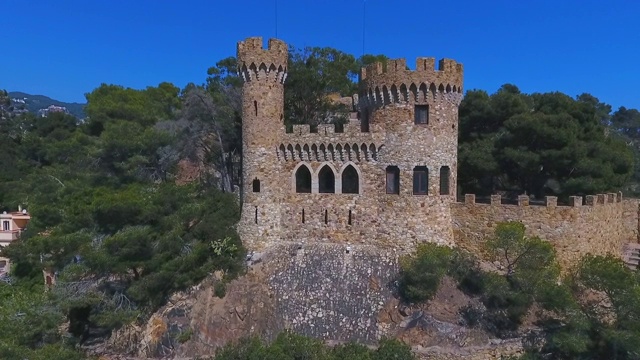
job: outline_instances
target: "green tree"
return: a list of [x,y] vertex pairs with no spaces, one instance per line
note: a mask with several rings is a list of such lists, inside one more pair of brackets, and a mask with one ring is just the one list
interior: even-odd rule
[[610,127],[612,130],[611,135],[621,137],[625,144],[633,149],[634,159],[634,171],[632,180],[629,185],[628,189],[632,194],[637,195],[640,191],[640,113],[637,109],[628,109],[624,107],[620,107],[610,118]]
[[488,194],[500,189],[519,194],[525,193],[539,197],[549,194],[565,197],[576,194],[590,194],[621,189],[629,180],[633,170],[633,153],[618,136],[610,136],[606,128],[609,121],[610,107],[589,94],[582,94],[575,100],[561,93],[523,94],[513,85],[504,85],[496,93],[490,96],[482,91],[469,91],[460,106],[459,148],[460,170],[460,182],[463,192]]
[[447,273],[453,254],[452,248],[431,243],[425,243],[419,245],[414,255],[408,256],[401,259],[400,291],[404,299],[411,302],[422,302],[430,300],[436,293],[442,277]]

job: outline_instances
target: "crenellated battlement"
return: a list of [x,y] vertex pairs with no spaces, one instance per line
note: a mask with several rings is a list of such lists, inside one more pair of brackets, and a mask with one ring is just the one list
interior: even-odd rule
[[312,132],[309,124],[301,124],[293,125],[293,131],[282,136],[283,143],[278,146],[277,151],[278,159],[282,161],[323,161],[327,160],[334,161],[376,161],[378,152],[383,143],[383,135],[374,133],[361,131],[359,120],[352,120],[342,126],[341,132],[336,132],[336,124],[318,124],[316,132]]
[[441,59],[436,70],[435,65],[435,58],[421,57],[416,60],[416,70],[408,70],[405,59],[388,60],[386,64],[378,62],[362,68],[360,76],[360,106],[371,107],[378,107],[394,103],[398,104],[407,103],[424,103],[446,101],[458,104],[462,100],[463,72],[463,65],[451,59]]
[[267,50],[263,48],[263,44],[262,37],[254,37],[238,42],[237,47],[238,71],[238,75],[243,77],[244,82],[259,81],[268,81],[277,82],[282,84],[286,81],[288,58],[288,49],[286,43],[278,39],[269,39]]
[[341,126],[340,131],[339,132],[335,124],[321,124],[317,125],[317,131],[311,133],[311,126],[308,124],[295,124],[291,126],[293,130],[285,135],[290,138],[296,138],[303,135],[312,134],[312,136],[321,137],[326,136],[352,138],[353,136],[357,136],[362,134],[366,137],[371,138],[371,133],[363,133],[361,130],[361,121],[356,119],[357,120],[351,120]]
[[610,205],[622,202],[622,192],[612,193],[592,195],[588,195],[583,198],[582,196],[570,196],[568,205],[558,205],[557,197],[553,196],[545,196],[543,203],[532,203],[529,196],[525,195],[518,196],[516,204],[503,203],[502,195],[490,195],[490,204],[482,203],[476,203],[476,194],[465,194],[464,201],[464,205],[497,206],[518,206],[523,207],[527,206],[562,207],[573,207]]
[[570,197],[567,204],[559,205],[556,196],[546,196],[543,201],[533,201],[526,195],[520,195],[516,201],[505,200],[499,195],[491,195],[489,203],[478,203],[475,194],[466,194],[462,202],[451,203],[452,223],[456,244],[475,253],[482,252],[486,240],[492,237],[496,225],[506,221],[517,221],[525,225],[527,236],[537,236],[553,244],[562,268],[569,269],[577,264],[586,253],[602,255],[609,254],[620,256],[623,244],[636,242],[640,211],[638,199],[623,198],[622,193],[611,193]]
[[463,65],[452,59],[448,59],[444,58],[439,61],[437,70],[435,66],[435,58],[431,57],[420,57],[416,59],[416,66],[415,70],[407,69],[406,59],[402,58],[388,60],[385,65],[381,62],[376,62],[366,66],[361,69],[360,81],[370,80],[377,75],[388,74],[399,74],[403,76],[414,73],[433,77],[437,77],[443,82],[462,85]]

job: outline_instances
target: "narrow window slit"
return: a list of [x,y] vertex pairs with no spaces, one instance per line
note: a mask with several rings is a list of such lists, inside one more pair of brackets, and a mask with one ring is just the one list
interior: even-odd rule
[[324,223],[327,224],[328,224],[328,210],[325,209],[324,218]]
[[443,166],[440,170],[440,195],[450,195],[450,174],[451,172],[449,167],[447,166]]
[[348,215],[348,225],[352,225],[352,210],[349,210]]
[[302,219],[301,217],[302,223],[305,223],[305,212],[303,208],[302,210]]
[[255,215],[254,220],[255,224],[258,224],[258,208],[256,205],[255,210]]

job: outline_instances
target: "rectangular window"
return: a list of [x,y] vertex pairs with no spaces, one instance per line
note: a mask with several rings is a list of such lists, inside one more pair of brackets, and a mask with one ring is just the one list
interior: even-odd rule
[[425,167],[414,167],[413,184],[413,191],[414,195],[428,195],[428,169]]
[[427,105],[415,105],[415,124],[428,124],[429,106]]
[[10,229],[10,222],[8,221],[3,221],[3,231],[9,231]]
[[360,111],[361,128],[361,132],[369,132],[369,114],[368,109],[364,109],[361,113]]
[[399,194],[399,168],[394,166],[388,166],[386,172],[386,194]]

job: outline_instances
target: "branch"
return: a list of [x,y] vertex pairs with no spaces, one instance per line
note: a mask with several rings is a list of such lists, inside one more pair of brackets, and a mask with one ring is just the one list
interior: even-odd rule
[[57,181],[62,187],[66,187],[59,179],[51,175],[46,175],[53,179]]

